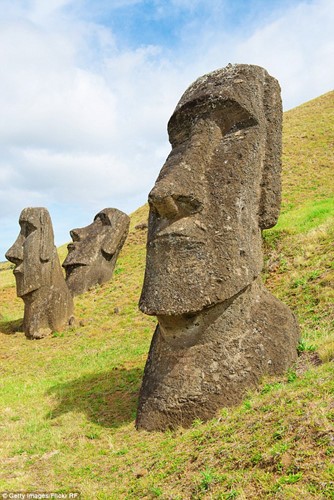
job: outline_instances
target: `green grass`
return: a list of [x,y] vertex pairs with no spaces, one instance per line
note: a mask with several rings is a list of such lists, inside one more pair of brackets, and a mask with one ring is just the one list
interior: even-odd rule
[[330,219],[333,224],[334,210],[334,197],[318,200],[308,202],[301,206],[294,207],[289,210],[282,213],[275,228],[267,232],[269,234],[277,234],[284,231],[290,234],[299,234],[308,232],[311,230],[319,227],[329,219]]
[[[222,408],[217,417],[206,423],[196,421],[190,429],[157,433],[137,432],[134,427],[138,395],[146,358],[156,320],[141,314],[137,307],[144,273],[146,231],[134,227],[147,219],[147,206],[133,213],[129,237],[120,255],[113,280],[74,299],[76,323],[67,330],[40,341],[28,341],[18,329],[23,315],[23,303],[15,295],[14,279],[9,264],[0,264],[0,491],[80,491],[84,499],[199,499],[300,498],[313,499],[334,498],[334,309],[334,223],[333,191],[334,97],[333,92],[284,114],[283,194],[282,213],[277,227],[264,232],[265,269],[262,275],[268,289],[291,307],[298,317],[302,333],[297,364],[282,377],[264,379],[257,391],[249,392],[242,403],[234,408]],[[60,249],[61,260],[66,254],[66,245]]]

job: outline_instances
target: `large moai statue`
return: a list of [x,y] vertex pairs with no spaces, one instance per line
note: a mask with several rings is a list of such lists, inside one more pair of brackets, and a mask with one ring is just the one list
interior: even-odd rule
[[73,243],[68,244],[68,254],[63,264],[66,272],[66,282],[73,295],[81,294],[96,285],[101,284],[110,280],[112,276],[119,253],[123,246],[129,231],[129,225],[130,219],[128,215],[118,209],[112,208],[106,208],[98,213],[94,218],[94,222],[85,227],[71,230],[70,233]]
[[190,425],[195,418],[206,420],[213,417],[219,408],[238,403],[248,389],[255,387],[263,374],[282,374],[296,359],[299,330],[295,317],[288,308],[265,289],[260,276],[263,265],[261,230],[276,225],[280,207],[280,191],[282,110],[279,83],[261,67],[248,65],[229,65],[196,80],[182,96],[168,124],[169,137],[172,149],[149,196],[150,207],[145,278],[139,307],[144,313],[157,316],[158,324],[152,340],[141,389],[136,424],[137,428],[156,430]]
[[17,296],[22,298],[24,302],[24,315],[23,328],[26,336],[31,339],[39,339],[53,332],[61,330],[70,322],[73,312],[73,300],[64,279],[55,244],[51,218],[46,208],[36,207],[29,207],[22,210],[19,220],[21,231],[15,242],[6,254],[6,258],[15,264],[14,273],[16,281]]

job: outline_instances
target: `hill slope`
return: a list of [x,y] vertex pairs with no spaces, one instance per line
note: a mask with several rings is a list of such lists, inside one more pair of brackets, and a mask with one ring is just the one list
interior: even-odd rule
[[144,269],[146,233],[134,227],[147,218],[147,206],[133,213],[129,238],[120,256],[113,281],[75,299],[76,325],[40,342],[29,341],[17,330],[23,311],[22,301],[16,298],[13,276],[8,264],[2,264],[0,270],[0,358],[0,491],[81,491],[83,498],[117,499],[124,498],[268,498],[334,498],[334,375],[334,294],[333,289],[334,193],[334,91],[284,114],[283,194],[282,213],[278,225],[264,234],[266,263],[263,275],[267,287],[298,313],[303,335],[298,364],[285,377],[264,380],[258,391],[250,393],[239,407],[221,410],[217,418],[207,423],[195,422],[191,429],[162,433],[135,432],[134,426],[137,398],[147,353],[155,325],[155,319],[144,316],[137,309]]

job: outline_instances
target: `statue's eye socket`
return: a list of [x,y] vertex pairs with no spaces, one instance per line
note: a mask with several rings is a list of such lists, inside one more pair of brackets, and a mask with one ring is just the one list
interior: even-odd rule
[[101,226],[106,225],[111,225],[111,223],[108,217],[104,213],[100,213],[97,217],[94,218],[94,222],[99,225]]
[[208,120],[214,121],[221,129],[223,136],[244,129],[258,125],[258,120],[251,112],[234,100],[226,100],[208,103],[197,102],[187,105],[182,109],[173,114],[168,124],[169,137],[173,148],[185,142],[191,135],[196,124],[201,120],[205,121]]
[[22,221],[21,223],[20,221],[21,229],[21,234],[26,238],[37,229],[33,224],[27,221]]
[[238,119],[233,123],[229,124],[229,127],[226,129],[225,134],[229,134],[245,129],[258,125],[258,121],[253,117],[251,116],[248,116],[244,117],[238,117]]
[[183,216],[187,216],[196,213],[200,212],[203,208],[203,206],[202,202],[196,199],[195,197],[191,196],[186,196],[180,195],[175,197],[175,201],[178,207],[179,215]]

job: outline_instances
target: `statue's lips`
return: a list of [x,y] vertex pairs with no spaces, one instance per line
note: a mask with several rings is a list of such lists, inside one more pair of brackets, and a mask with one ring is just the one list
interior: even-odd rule
[[70,267],[72,268],[92,265],[96,257],[97,253],[96,248],[89,247],[89,241],[88,245],[81,242],[69,243],[67,247],[68,251],[68,254],[63,263],[63,267]]
[[151,243],[157,242],[161,240],[167,240],[171,242],[174,238],[176,241],[193,242],[199,244],[205,244],[205,235],[206,227],[203,231],[204,226],[200,224],[197,220],[193,220],[190,216],[179,220],[160,230],[156,231],[152,238],[150,242]]
[[196,242],[197,244],[197,241],[190,237],[189,236],[172,233],[168,234],[158,235],[155,235],[157,236],[148,243],[151,244],[160,244],[170,242],[168,243],[173,244],[173,242],[177,243],[183,243]]
[[74,243],[70,243],[67,247],[68,251],[68,254],[66,258],[63,263],[63,267],[69,267],[73,268],[73,269],[77,267],[86,266],[90,263],[84,262],[82,258],[79,258],[80,253],[75,244]]
[[200,239],[192,234],[191,235],[179,233],[173,231],[167,232],[164,231],[163,233],[158,233],[149,241],[149,245],[157,245],[162,244],[164,245],[169,243],[170,245],[177,244],[183,244],[204,245],[205,243],[203,237]]
[[64,267],[68,267],[72,269],[78,268],[81,267],[89,265],[86,263],[78,262],[64,261],[63,265]]

